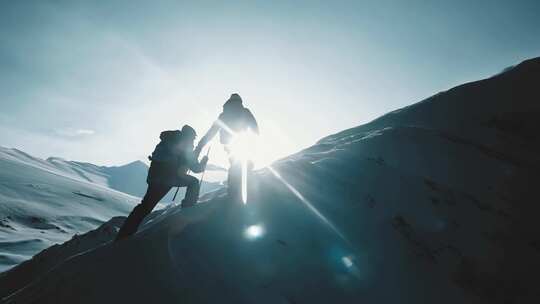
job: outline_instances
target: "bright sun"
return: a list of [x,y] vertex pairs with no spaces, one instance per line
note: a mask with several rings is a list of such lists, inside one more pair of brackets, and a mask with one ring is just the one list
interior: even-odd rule
[[[269,165],[274,161],[278,159],[286,156],[294,152],[294,146],[290,140],[285,136],[281,129],[270,121],[265,121],[264,129],[262,129],[259,135],[249,132],[244,132],[235,135],[233,140],[229,147],[230,150],[233,155],[242,159],[248,159],[254,162],[255,169],[263,168]],[[219,138],[217,137],[209,144],[213,147],[209,156],[210,162],[226,168],[229,168],[229,155],[225,150],[224,146],[219,143]]]

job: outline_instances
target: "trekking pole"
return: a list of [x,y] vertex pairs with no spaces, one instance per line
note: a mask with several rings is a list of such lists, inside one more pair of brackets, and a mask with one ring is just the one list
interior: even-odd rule
[[[200,186],[202,189],[202,185],[204,177],[206,171],[206,167],[205,165],[205,169],[202,174],[200,182]],[[212,145],[211,145],[208,150],[206,156],[208,158],[210,152],[212,147]]]
[[[175,202],[175,199],[178,193],[180,187],[177,187],[176,191],[173,197],[172,201]],[[189,173],[189,169],[188,171],[185,173]]]
[[[174,202],[177,195],[180,187],[177,187],[177,189],[173,197],[172,201]],[[206,170],[206,167],[205,170],[203,172],[200,183],[200,186],[202,186],[202,182],[204,177],[204,174]],[[213,147],[211,146],[210,146],[207,152],[207,155],[206,155],[208,158],[211,148]],[[188,172],[189,174],[189,169]]]
[[[172,201],[175,202],[175,199],[178,193],[180,187],[177,187],[176,191],[173,197]],[[188,174],[189,174],[190,170],[189,170],[185,173]]]
[[177,188],[172,200],[174,202],[177,195],[180,187],[177,187]]

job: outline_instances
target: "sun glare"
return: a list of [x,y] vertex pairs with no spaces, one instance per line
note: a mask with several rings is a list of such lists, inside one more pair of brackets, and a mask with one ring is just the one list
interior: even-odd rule
[[308,200],[294,187],[286,180],[282,176],[277,170],[270,165],[268,169],[280,182],[288,188],[290,192],[294,194],[318,219],[325,224],[335,233],[346,242],[349,242],[347,238],[343,235],[333,223],[328,219]]
[[[265,122],[261,127],[261,132],[257,134],[251,131],[237,132],[233,130],[225,123],[219,119],[215,121],[221,128],[233,136],[233,141],[230,145],[229,149],[233,150],[233,153],[242,158],[249,158],[253,163],[255,169],[265,168],[277,159],[284,157],[294,152],[295,147],[291,140],[285,136],[278,125],[270,119],[260,119]],[[211,157],[213,163],[226,167],[228,163],[229,156],[224,149],[213,149]]]

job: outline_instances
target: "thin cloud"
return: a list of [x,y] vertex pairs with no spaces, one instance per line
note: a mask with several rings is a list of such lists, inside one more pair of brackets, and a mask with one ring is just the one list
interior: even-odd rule
[[64,129],[58,129],[54,130],[54,133],[58,136],[72,138],[79,138],[91,136],[95,134],[95,131],[90,129],[79,129],[68,128]]

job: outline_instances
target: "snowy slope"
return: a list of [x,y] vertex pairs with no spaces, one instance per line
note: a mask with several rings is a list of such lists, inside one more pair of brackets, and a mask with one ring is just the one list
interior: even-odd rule
[[99,172],[93,173],[88,170],[81,170],[79,174],[69,170],[63,163],[55,160],[42,160],[15,149],[0,148],[0,271],[5,269],[31,257],[39,251],[56,243],[61,243],[78,233],[84,233],[117,215],[125,215],[136,202],[136,198],[88,181],[90,179],[96,180],[100,177]]
[[0,295],[5,303],[125,303],[535,303],[540,301],[537,282],[540,271],[540,229],[538,219],[538,185],[540,181],[540,103],[540,57],[491,78],[457,87],[409,107],[388,114],[368,124],[324,138],[315,145],[259,171],[251,181],[248,205],[228,203],[220,190],[206,196],[205,202],[185,210],[172,207],[155,212],[135,237],[118,243],[105,243],[114,236],[118,219],[90,235],[54,248],[55,254],[44,253],[0,276]]

